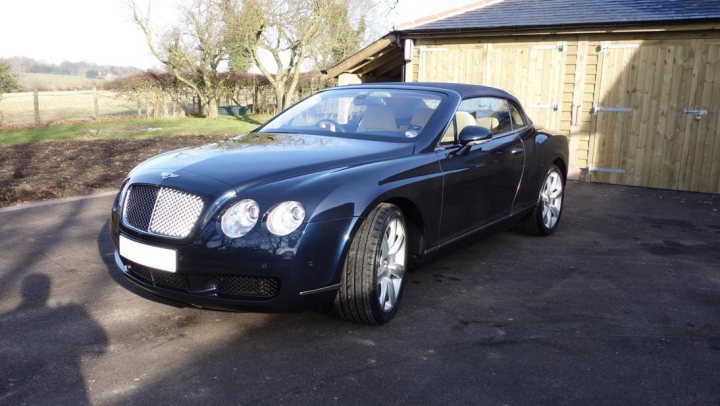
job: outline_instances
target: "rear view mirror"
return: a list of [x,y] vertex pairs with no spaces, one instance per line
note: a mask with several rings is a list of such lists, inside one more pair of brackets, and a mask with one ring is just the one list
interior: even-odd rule
[[465,126],[461,131],[459,135],[459,143],[464,146],[469,145],[479,144],[487,141],[492,138],[492,133],[490,129],[484,127],[478,126]]

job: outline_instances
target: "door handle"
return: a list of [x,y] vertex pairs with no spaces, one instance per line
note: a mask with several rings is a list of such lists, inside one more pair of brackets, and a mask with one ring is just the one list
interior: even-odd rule
[[510,152],[512,153],[510,154],[517,155],[522,154],[524,152],[524,148],[513,148]]

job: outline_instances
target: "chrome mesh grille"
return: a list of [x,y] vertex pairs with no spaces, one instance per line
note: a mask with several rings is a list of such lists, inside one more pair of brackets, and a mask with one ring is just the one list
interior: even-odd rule
[[131,227],[157,235],[178,238],[184,238],[188,236],[201,214],[204,206],[202,199],[198,196],[174,189],[149,185],[131,185],[128,191],[123,211],[123,222]]
[[155,203],[159,189],[159,187],[146,185],[134,185],[128,190],[123,213],[124,221],[126,224],[143,231],[147,231],[149,226]]

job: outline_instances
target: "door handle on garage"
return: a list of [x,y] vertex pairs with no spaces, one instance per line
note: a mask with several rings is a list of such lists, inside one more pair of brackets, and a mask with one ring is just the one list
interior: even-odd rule
[[509,152],[514,155],[518,155],[524,153],[524,148],[514,148]]

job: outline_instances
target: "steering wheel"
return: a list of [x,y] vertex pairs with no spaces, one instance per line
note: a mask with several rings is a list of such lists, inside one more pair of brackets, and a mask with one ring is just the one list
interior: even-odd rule
[[320,128],[328,130],[332,132],[344,132],[344,130],[342,126],[337,122],[333,120],[329,119],[322,119],[322,120],[317,121],[316,126],[320,127]]

